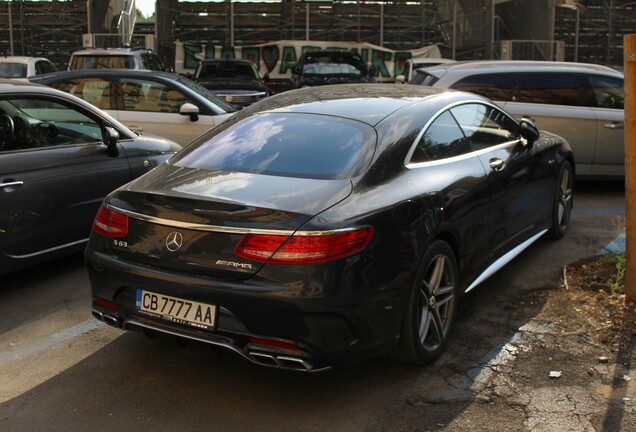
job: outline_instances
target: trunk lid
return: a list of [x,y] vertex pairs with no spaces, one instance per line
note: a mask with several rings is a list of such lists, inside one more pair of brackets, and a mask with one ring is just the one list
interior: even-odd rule
[[110,242],[111,250],[120,258],[153,266],[159,268],[200,275],[238,279],[248,278],[258,271],[263,264],[237,257],[233,250],[246,233],[254,230],[281,231],[290,235],[312,217],[346,198],[351,192],[351,183],[348,179],[334,180],[293,178],[234,172],[214,171],[179,167],[165,164],[117,191],[110,198],[107,205],[128,215],[128,235]]

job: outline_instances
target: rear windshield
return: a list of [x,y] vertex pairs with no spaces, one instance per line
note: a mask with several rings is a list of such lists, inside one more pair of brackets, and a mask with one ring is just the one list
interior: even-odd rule
[[27,64],[15,63],[4,62],[0,64],[0,78],[25,78],[27,75]]
[[119,55],[79,55],[72,58],[70,64],[70,69],[74,70],[81,69],[134,69],[135,67],[134,57],[127,55],[117,56]]
[[172,160],[175,166],[201,169],[245,172],[304,178],[335,179],[351,178],[359,174],[367,167],[375,149],[376,137],[375,130],[366,124],[334,117],[321,115],[292,113],[270,113],[247,118],[217,134],[196,147],[192,146]]

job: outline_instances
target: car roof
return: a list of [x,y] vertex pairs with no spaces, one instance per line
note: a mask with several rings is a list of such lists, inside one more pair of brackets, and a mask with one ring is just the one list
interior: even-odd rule
[[0,57],[0,62],[9,62],[24,63],[26,64],[32,61],[40,60],[51,61],[47,59],[42,57],[17,56],[4,56]]
[[226,62],[239,63],[253,64],[253,62],[249,60],[243,59],[238,59],[218,58],[213,58],[211,59],[205,59],[200,61],[201,64],[206,63]]
[[[373,126],[388,116],[403,108],[431,98],[446,97],[446,95],[453,95],[458,98],[467,93],[447,89],[422,86],[408,86],[392,84],[373,84],[343,84],[309,87],[284,92],[265,99],[257,104],[244,108],[235,115],[236,119],[240,119],[261,113],[287,112],[328,115],[350,119],[366,123]],[[473,100],[487,100],[479,96],[470,94]],[[362,103],[364,110],[359,109]]]
[[343,55],[347,56],[356,57],[360,56],[359,52],[347,50],[312,50],[310,51],[306,51],[302,54],[306,56],[327,55]]
[[510,61],[492,60],[486,60],[484,61],[466,61],[440,64],[426,69],[432,70],[435,69],[443,69],[447,71],[455,71],[460,72],[464,71],[476,73],[515,72],[534,71],[532,72],[549,71],[572,72],[588,72],[593,71],[598,72],[609,73],[620,76],[619,72],[611,68],[601,65],[586,63],[564,62],[515,60]]
[[73,52],[72,55],[135,55],[132,53],[136,52],[153,51],[147,48],[90,48],[88,49],[84,49]]
[[67,78],[95,77],[129,77],[153,80],[153,79],[160,80],[164,79],[175,80],[179,78],[179,75],[173,73],[161,71],[134,69],[124,69],[104,68],[102,69],[83,69],[58,71],[45,74],[30,78],[35,82],[45,82]]

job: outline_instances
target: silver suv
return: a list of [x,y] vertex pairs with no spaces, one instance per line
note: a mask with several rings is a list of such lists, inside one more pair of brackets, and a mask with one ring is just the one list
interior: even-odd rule
[[72,54],[69,63],[69,70],[88,69],[130,69],[147,70],[166,71],[166,67],[160,59],[152,50],[145,48],[95,48],[76,51]]
[[518,118],[527,117],[534,119],[539,127],[562,136],[571,144],[575,156],[577,177],[624,177],[624,79],[622,74],[611,68],[591,64],[556,62],[520,61],[476,61],[445,64],[418,70],[418,74],[410,83],[468,91],[485,96],[496,102],[507,111]]

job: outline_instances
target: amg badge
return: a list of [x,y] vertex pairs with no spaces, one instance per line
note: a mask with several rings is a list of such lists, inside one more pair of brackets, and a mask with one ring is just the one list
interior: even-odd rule
[[222,260],[217,260],[215,264],[220,265],[231,267],[246,269],[252,269],[252,265],[248,263],[241,263],[233,262]]

